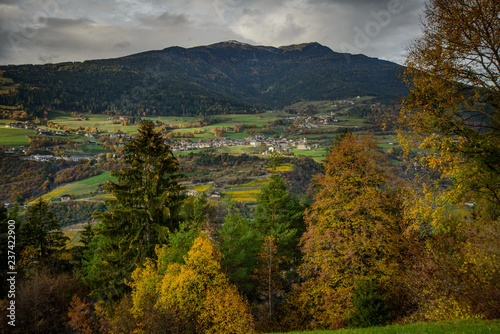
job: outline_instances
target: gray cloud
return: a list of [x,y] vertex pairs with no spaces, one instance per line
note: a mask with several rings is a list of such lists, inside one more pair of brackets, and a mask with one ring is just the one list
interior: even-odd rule
[[[210,44],[225,40],[234,39],[249,43],[276,46],[316,41],[337,51],[364,53],[371,56],[402,62],[404,50],[403,46],[419,34],[418,13],[423,7],[424,0],[402,0],[402,10],[396,14],[391,14],[388,24],[376,15],[387,11],[392,0],[279,0],[275,1],[261,0],[170,0],[166,2],[157,0],[130,1],[126,0],[53,0],[0,0],[0,64],[38,63],[116,57],[138,52],[176,45],[187,47]],[[361,44],[362,34],[369,40]]]

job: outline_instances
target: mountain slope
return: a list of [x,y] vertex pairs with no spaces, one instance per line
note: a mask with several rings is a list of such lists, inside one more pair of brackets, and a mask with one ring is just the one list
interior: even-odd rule
[[155,113],[159,115],[211,113],[254,108],[278,108],[300,100],[334,99],[362,95],[384,95],[397,96],[406,94],[407,90],[399,78],[403,67],[393,63],[359,55],[339,54],[317,43],[309,43],[279,47],[254,46],[234,41],[230,41],[192,48],[170,47],[162,50],[146,52],[114,59],[86,61],[82,63],[10,66],[1,67],[5,76],[20,84],[18,93],[0,96],[0,104],[20,104],[29,112],[36,115],[47,109],[61,109],[99,113],[111,110],[132,114]]

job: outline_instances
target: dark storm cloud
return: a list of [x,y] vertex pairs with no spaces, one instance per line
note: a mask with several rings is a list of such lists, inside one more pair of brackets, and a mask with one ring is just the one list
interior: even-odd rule
[[38,63],[48,61],[64,61],[114,57],[176,45],[187,47],[209,44],[230,39],[255,44],[276,46],[316,41],[338,51],[361,53],[401,62],[403,51],[402,45],[418,35],[419,31],[417,15],[425,0],[400,0],[402,9],[395,14],[391,14],[389,21],[384,14],[395,0],[212,0],[171,0],[167,1],[151,0],[134,1],[124,0],[0,0],[0,64],[13,63]]

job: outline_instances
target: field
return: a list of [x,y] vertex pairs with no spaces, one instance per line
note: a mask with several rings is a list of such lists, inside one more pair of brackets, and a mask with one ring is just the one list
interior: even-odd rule
[[435,334],[453,333],[468,334],[500,333],[500,321],[496,320],[491,321],[483,320],[458,320],[454,321],[448,321],[432,323],[421,323],[405,325],[393,325],[382,327],[376,327],[349,329],[346,329],[327,331],[288,332],[287,334],[397,334],[414,334],[418,333]]
[[[86,114],[79,114],[79,116],[83,116],[86,120],[77,120],[74,116],[67,112],[61,111],[51,111],[49,114],[49,120],[60,125],[67,126],[75,129],[80,127],[87,128],[98,128],[101,132],[112,133],[116,130],[119,130],[126,134],[131,134],[137,131],[137,125],[122,126],[121,124],[114,124],[109,120],[107,120],[107,115]],[[195,129],[201,133],[196,133],[195,138],[205,140],[214,137],[210,131],[213,127],[233,127],[234,124],[256,124],[260,129],[265,124],[278,118],[275,114],[264,113],[259,115],[251,114],[233,114],[223,116],[230,118],[230,120]],[[144,117],[153,121],[158,120],[166,124],[172,124],[179,125],[199,120],[195,117],[161,116],[156,117]],[[234,133],[230,131],[226,133],[226,138],[241,139],[248,136],[244,133]],[[193,128],[186,128],[182,129],[176,129],[172,131],[183,133],[193,132]]]
[[260,190],[238,190],[234,191],[224,191],[223,194],[232,198],[234,201],[239,202],[257,202],[256,197],[260,192]]
[[[303,128],[311,129],[307,135],[308,144],[311,148],[307,150],[300,150],[292,147],[291,152],[295,156],[306,156],[322,163],[327,153],[327,148],[335,137],[339,128],[349,128],[353,131],[372,126],[367,120],[348,116],[348,110],[359,102],[370,99],[370,97],[342,101],[307,101],[299,102],[280,111],[267,112],[259,114],[238,114],[214,115],[213,117],[228,118],[222,122],[199,128],[174,129],[173,132],[188,132],[194,134],[194,138],[187,139],[193,142],[204,141],[215,138],[210,130],[215,127],[231,128],[236,124],[256,125],[255,131],[259,132],[271,122],[292,116],[309,105],[315,105],[320,115],[329,115],[333,113],[338,121],[325,124],[318,118],[298,120],[289,130],[288,139],[300,139],[304,137]],[[106,115],[86,114],[75,114],[65,111],[49,111],[48,120],[56,124],[73,128],[97,128],[99,132],[110,134],[119,130],[126,134],[136,133],[137,125],[122,126],[121,124],[113,124]],[[223,184],[229,180],[223,177],[222,186],[215,187],[207,181],[216,181],[208,178],[212,171],[206,171],[203,175],[195,173],[193,177],[202,177],[193,184],[188,180],[184,184],[190,188],[201,192],[218,191],[235,200],[245,202],[254,202],[261,187],[267,184],[268,180],[250,178],[251,182],[229,187]],[[96,193],[98,184],[110,178],[109,172],[93,178],[64,185],[44,195],[42,199],[58,201],[62,195],[69,194],[80,200],[109,199],[112,195],[105,193]],[[92,143],[88,138],[81,135],[72,134],[66,137],[52,136],[62,138],[73,143],[62,144],[55,148],[60,154],[93,156],[119,149],[116,142],[110,144],[116,147],[105,149],[99,139],[94,139]],[[8,148],[29,144],[29,136],[37,136],[33,130],[4,128],[11,120],[0,120],[0,145]],[[261,156],[269,147],[238,146],[234,147],[225,146],[212,149],[215,154],[223,154],[238,155],[245,154]],[[164,122],[164,124],[186,125],[190,122],[197,121],[197,117],[162,116],[156,117],[150,116],[145,119]],[[397,146],[397,140],[393,134],[381,132],[375,136],[384,152]],[[289,119],[272,128],[277,138],[290,123]],[[237,133],[227,130],[225,134],[226,138],[242,139],[250,136],[243,132]],[[277,167],[278,172],[290,171],[293,169],[293,164]],[[174,152],[178,156],[201,152],[201,150]],[[51,148],[42,149],[46,154],[50,154]],[[262,170],[268,174],[271,170]],[[4,82],[0,79],[0,86]],[[237,175],[230,175],[229,179]]]
[[[255,124],[257,133],[272,122],[290,116],[297,115],[287,113],[286,109],[296,112],[309,105],[314,105],[322,116],[335,113],[339,123],[319,124],[316,129],[325,133],[308,133],[307,137],[309,141],[328,145],[329,141],[333,139],[340,128],[347,128],[355,131],[362,127],[371,127],[370,123],[363,119],[346,116],[346,112],[354,105],[372,98],[370,97],[354,98],[349,101],[304,101],[285,108],[285,111],[269,112],[258,114],[240,114],[214,115],[214,117],[229,118],[221,122],[204,127],[172,129],[173,132],[190,133],[194,134],[194,138],[189,138],[190,141],[205,141],[216,138],[210,131],[215,127],[223,127],[228,129],[225,133],[225,137],[231,139],[243,139],[250,136],[243,132],[235,133],[230,129],[236,124],[251,125]],[[100,133],[109,134],[119,131],[129,135],[137,132],[137,125],[129,125],[113,124],[106,115],[94,114],[76,114],[66,111],[51,111],[48,115],[48,120],[56,124],[74,129],[83,128],[97,128]],[[28,136],[35,136],[34,132],[30,130],[4,128],[12,120],[0,120],[0,145],[10,147],[30,144]],[[79,146],[66,149],[67,154],[77,154],[92,155],[111,152],[104,149],[98,139],[93,139],[97,143],[85,144],[87,137],[72,134],[66,138]],[[197,121],[198,117],[160,116],[149,116],[145,119],[164,122],[164,124],[188,126],[188,122]],[[245,147],[222,147],[217,149],[217,153],[242,154],[259,154],[268,149],[264,147]],[[323,161],[325,154],[325,146],[308,151],[294,150],[294,154],[309,156],[318,161]],[[285,126],[281,125],[273,128],[275,135],[281,135]],[[298,139],[305,136],[298,131],[286,137]],[[179,155],[184,155],[190,152],[175,153]],[[0,87],[3,81],[0,76]]]
[[[48,193],[42,196],[42,199],[47,201],[56,200],[60,199],[61,196],[67,194],[74,195],[79,198],[90,198],[96,199],[111,198],[109,194],[102,194],[94,195],[90,192],[96,192],[98,184],[111,180],[116,181],[116,178],[110,176],[110,172],[106,172],[99,175],[80,181],[67,184],[55,189]],[[29,203],[32,204],[33,202]]]
[[200,192],[204,192],[210,189],[211,187],[212,189],[212,184],[202,184],[200,185],[199,185],[192,187],[192,189],[197,191]]
[[277,172],[281,172],[292,171],[293,169],[293,165],[291,164],[283,164],[285,165],[278,166],[276,169]]
[[0,120],[0,145],[10,147],[25,146],[29,146],[29,140],[28,136],[33,136],[35,135],[34,131],[30,130],[13,128],[7,128],[4,126],[12,122],[9,120]]
[[304,156],[310,157],[316,161],[319,162],[323,161],[325,157],[327,152],[325,147],[320,147],[322,148],[308,150],[304,150],[292,149],[292,154],[293,152],[295,156],[303,155]]
[[242,184],[241,184],[230,186],[233,188],[242,188],[257,187],[259,188],[267,185],[271,181],[267,178],[263,178],[255,180]]

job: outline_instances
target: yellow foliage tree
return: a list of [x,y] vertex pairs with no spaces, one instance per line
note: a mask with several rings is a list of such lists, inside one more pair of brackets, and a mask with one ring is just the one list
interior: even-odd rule
[[[253,333],[253,325],[249,306],[234,286],[230,285],[225,276],[220,269],[221,254],[217,247],[204,235],[196,239],[192,247],[185,258],[185,264],[159,262],[157,265],[150,260],[144,268],[138,268],[132,275],[133,281],[129,283],[132,288],[133,305],[132,312],[136,319],[139,331],[146,333],[151,333],[152,322],[147,320],[148,316],[161,317],[169,321],[168,326],[172,332],[193,333]],[[161,253],[168,250],[164,247],[155,249],[159,259],[165,258]]]
[[409,47],[406,77],[412,93],[405,99],[401,112],[399,138],[407,151],[417,148],[416,158],[419,166],[438,173],[440,180],[422,179],[426,183],[408,206],[408,214],[414,222],[414,232],[422,234],[415,240],[422,243],[422,250],[409,279],[419,301],[421,310],[418,319],[433,320],[482,316],[496,318],[500,313],[500,288],[498,284],[500,280],[500,244],[487,235],[499,230],[500,212],[500,2],[496,0],[432,0],[426,5],[422,36]]

